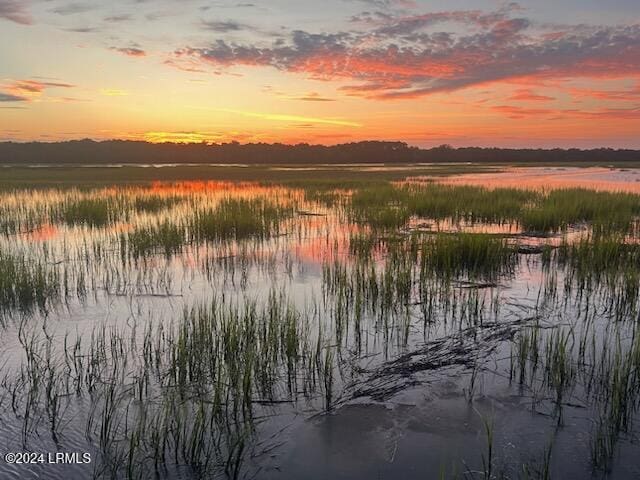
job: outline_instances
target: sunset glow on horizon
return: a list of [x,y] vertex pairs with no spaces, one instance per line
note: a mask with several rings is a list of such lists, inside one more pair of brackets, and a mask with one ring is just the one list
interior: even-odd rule
[[285,0],[242,2],[190,0],[115,0],[111,3],[76,0],[0,0],[0,141],[53,141],[86,138],[144,140],[152,142],[267,142],[331,144],[364,140],[393,140],[426,147],[447,143],[456,146],[619,148],[640,148],[640,5],[635,0],[553,2],[549,0],[513,2],[454,0],[444,10],[442,2],[403,0],[332,0],[321,3]]

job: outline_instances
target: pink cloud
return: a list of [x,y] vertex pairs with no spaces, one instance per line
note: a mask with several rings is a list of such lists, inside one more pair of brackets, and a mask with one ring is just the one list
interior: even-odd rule
[[623,108],[602,108],[590,110],[564,109],[530,108],[508,105],[499,105],[490,107],[494,111],[503,114],[509,118],[516,119],[545,116],[550,120],[555,120],[571,118],[578,119],[591,119],[640,120],[640,105]]
[[508,100],[517,101],[538,101],[542,102],[555,100],[555,98],[553,97],[538,94],[529,89],[518,89]]
[[0,93],[0,101],[28,101],[41,95],[47,88],[72,88],[76,85],[60,82],[29,80],[17,80],[2,86],[4,91]]
[[634,88],[621,90],[600,90],[580,88],[573,88],[568,91],[575,98],[588,98],[606,101],[640,101],[640,81]]
[[[319,80],[352,82],[341,89],[347,94],[379,99],[413,98],[498,82],[516,82],[525,79],[532,83],[551,82],[567,78],[620,78],[640,75],[640,25],[588,26],[565,27],[562,32],[541,32],[530,28],[532,22],[524,18],[511,18],[516,9],[508,8],[488,13],[473,11],[441,12],[396,18],[386,14],[380,14],[370,21],[371,30],[363,32],[311,33],[299,30],[270,43],[241,44],[219,39],[207,46],[188,46],[175,51],[167,62],[197,68],[213,67],[217,70],[240,66],[269,67]],[[430,32],[428,27],[434,24],[453,20],[474,25],[473,31],[465,33]],[[540,95],[522,93],[513,100],[546,101],[553,98]]]
[[33,22],[31,15],[26,9],[27,1],[15,0],[0,0],[0,17],[19,24],[28,25],[32,24]]

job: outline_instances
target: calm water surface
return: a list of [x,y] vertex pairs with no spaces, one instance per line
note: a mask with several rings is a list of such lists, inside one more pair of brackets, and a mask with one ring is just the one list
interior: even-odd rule
[[[2,313],[0,452],[90,452],[92,463],[79,465],[12,465],[0,461],[1,478],[264,478],[359,479],[382,478],[486,478],[488,461],[494,478],[541,478],[546,468],[553,478],[640,478],[637,431],[639,390],[629,379],[630,412],[614,434],[605,419],[611,410],[603,378],[633,346],[638,327],[634,300],[620,306],[620,292],[609,283],[578,285],[563,266],[546,264],[539,251],[518,254],[510,270],[493,279],[418,279],[417,264],[400,271],[402,260],[391,262],[393,246],[385,240],[374,245],[365,261],[352,248],[355,236],[369,233],[367,227],[351,223],[340,202],[330,204],[307,201],[303,191],[244,184],[194,182],[141,188],[1,193],[3,233],[0,237],[0,251],[56,273],[63,293],[28,311],[11,308]],[[268,395],[256,377],[249,388],[253,410],[207,424],[210,430],[220,429],[219,443],[202,453],[188,450],[200,440],[192,430],[205,406],[214,404],[215,388],[191,386],[178,395],[179,382],[169,380],[181,326],[192,308],[212,303],[243,309],[255,304],[258,318],[274,296],[294,312],[299,366],[278,365]],[[189,242],[167,253],[160,246],[135,255],[130,234],[151,226],[185,225],[198,209],[214,209],[227,199],[267,199],[290,210],[266,236]],[[443,183],[543,189],[577,187],[640,193],[640,173],[634,170],[554,168],[516,168],[505,172],[463,175],[442,179]],[[525,237],[519,225],[470,223],[413,218],[401,237],[416,231],[493,233],[515,243],[538,246],[578,240],[588,233],[583,227],[547,238]],[[110,198],[122,206],[103,225],[76,224],[58,213],[75,201]],[[170,438],[161,467],[152,460],[159,454],[151,426],[169,402],[185,410],[184,432],[156,429]],[[539,363],[517,363],[525,332],[538,331]],[[146,368],[155,372],[143,358],[155,358],[152,350],[170,366],[162,374],[140,382]],[[603,442],[614,443],[605,467],[593,463]],[[397,288],[404,272],[411,280],[405,298]],[[567,367],[549,373],[543,366],[548,359]],[[153,200],[160,207],[137,208],[136,199]],[[205,466],[195,460],[201,455],[213,460]],[[232,399],[222,401],[226,413]]]

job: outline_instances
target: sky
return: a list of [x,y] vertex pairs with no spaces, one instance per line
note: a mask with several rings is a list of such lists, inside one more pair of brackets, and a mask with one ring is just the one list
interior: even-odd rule
[[393,140],[424,147],[439,145],[517,147],[640,148],[640,2],[636,0],[523,0],[517,3],[491,0],[450,0],[446,2],[411,0],[239,0],[235,1],[169,0],[0,0],[0,141],[53,141],[86,138],[189,142],[268,142],[333,144],[364,140]]

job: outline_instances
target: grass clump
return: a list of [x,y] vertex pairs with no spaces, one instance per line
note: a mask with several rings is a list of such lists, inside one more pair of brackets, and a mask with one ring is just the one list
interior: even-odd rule
[[609,307],[614,318],[619,320],[636,317],[639,305],[640,293],[640,245],[635,243],[628,243],[622,235],[607,236],[593,235],[589,238],[572,244],[564,242],[554,253],[555,264],[565,269],[565,288],[569,291],[574,289],[578,295],[584,293],[592,295],[596,292],[605,292],[610,298]]
[[482,187],[466,186],[451,186],[435,184],[425,186],[413,187],[407,187],[409,209],[412,213],[421,217],[436,219],[451,219],[455,221],[465,220],[471,222],[504,223],[512,221],[520,216],[524,207],[538,196],[535,192],[515,189],[498,189],[490,190]]
[[421,270],[425,273],[429,273],[448,278],[461,277],[471,279],[481,279],[494,281],[503,275],[513,273],[518,261],[517,249],[504,239],[486,234],[475,234],[465,233],[453,235],[437,235],[425,241],[422,246]]
[[349,215],[352,221],[359,223],[365,223],[375,228],[386,229],[396,229],[406,225],[410,217],[411,213],[408,207],[408,198],[406,192],[389,184],[374,187],[370,187],[359,189],[353,193],[349,207]]
[[528,231],[543,232],[552,232],[561,231],[580,223],[590,223],[595,231],[604,233],[619,232],[627,232],[632,226],[634,218],[640,214],[640,196],[627,193],[607,192],[599,192],[580,188],[570,189],[554,190],[542,197],[530,208],[524,210],[520,220],[523,229]]
[[352,195],[351,204],[356,209],[377,207],[390,204],[406,204],[412,213],[432,218],[471,217],[486,220],[491,219],[514,218],[521,212],[521,206],[538,198],[539,194],[531,191],[507,188],[491,190],[483,187],[469,186],[456,186],[430,183],[428,184],[405,184],[399,185],[385,184],[362,187]]
[[41,263],[30,264],[23,258],[9,255],[0,251],[0,310],[7,311],[15,309],[25,312],[31,311],[35,308],[46,309],[48,303],[58,297],[60,293],[60,280],[57,274]]
[[554,190],[547,193],[508,188],[494,189],[472,186],[454,186],[437,184],[396,186],[388,184],[361,188],[352,195],[349,211],[352,220],[379,228],[393,229],[405,226],[411,217],[419,217],[438,221],[447,219],[456,222],[464,221],[474,223],[519,224],[525,231],[542,233],[559,232],[583,223],[589,223],[594,231],[599,233],[628,232],[633,228],[635,220],[640,214],[640,196],[628,193],[614,192],[599,192],[582,188]]
[[138,212],[156,213],[165,209],[172,207],[181,201],[181,197],[176,196],[150,195],[136,196],[133,201],[133,208]]
[[626,242],[623,236],[617,235],[608,236],[595,235],[574,243],[564,242],[556,251],[556,257],[559,264],[570,267],[572,272],[578,279],[589,280],[598,280],[605,276],[614,277],[631,272],[637,272],[640,268],[640,244]]
[[328,207],[333,207],[337,205],[341,198],[341,192],[337,190],[309,189],[305,191],[305,201],[316,203]]
[[109,224],[112,220],[114,213],[114,209],[109,200],[96,198],[85,198],[83,199],[72,200],[63,204],[60,213],[60,220],[69,225],[75,226],[80,225],[86,225],[92,227],[101,227]]
[[214,209],[200,210],[195,213],[190,223],[190,229],[194,238],[198,241],[238,240],[253,237],[260,239],[265,239],[278,234],[281,222],[292,215],[292,208],[281,206],[262,198],[254,199],[223,199]]
[[406,225],[410,217],[409,210],[403,206],[388,206],[375,209],[368,209],[364,210],[358,221],[364,223],[368,224],[375,228],[388,229],[395,229],[400,228]]
[[130,251],[134,258],[145,256],[158,250],[169,256],[178,251],[184,245],[186,237],[184,228],[172,223],[166,221],[158,225],[141,227],[127,234],[122,234],[121,241],[128,246]]
[[351,200],[351,217],[357,221],[381,228],[397,228],[405,225],[411,216],[415,216],[435,220],[449,219],[455,221],[503,223],[514,221],[520,217],[526,205],[540,195],[533,192],[514,189],[501,189],[491,190],[480,187],[468,186],[452,186],[437,184],[395,186],[391,185],[363,188],[354,193]]

